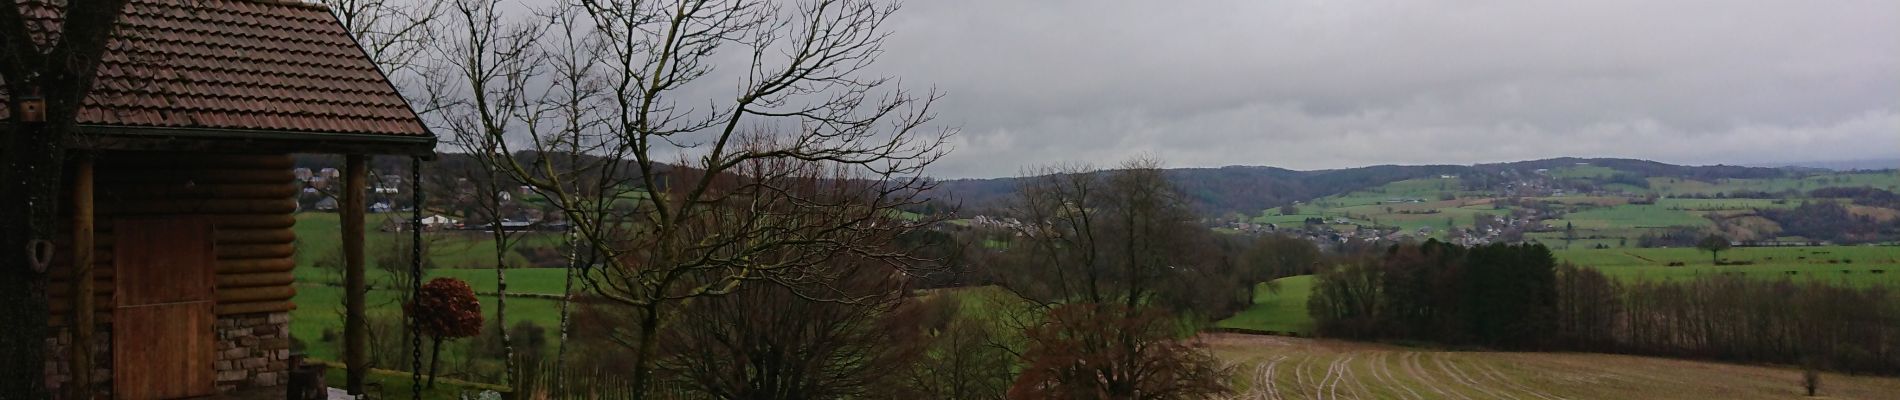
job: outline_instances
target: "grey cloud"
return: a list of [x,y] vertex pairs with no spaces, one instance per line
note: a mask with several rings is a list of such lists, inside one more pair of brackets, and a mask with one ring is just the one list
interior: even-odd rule
[[949,93],[940,109],[941,122],[962,127],[957,150],[934,174],[952,177],[1013,175],[1027,165],[1066,161],[1105,163],[1140,153],[1158,154],[1174,166],[1270,165],[1294,168],[1329,168],[1388,163],[1470,163],[1571,155],[1637,157],[1688,163],[1734,163],[1900,157],[1900,33],[1900,8],[1888,1],[1454,1],[1129,1],[911,0],[888,27],[895,33],[875,72],[901,77],[907,86],[932,84]]

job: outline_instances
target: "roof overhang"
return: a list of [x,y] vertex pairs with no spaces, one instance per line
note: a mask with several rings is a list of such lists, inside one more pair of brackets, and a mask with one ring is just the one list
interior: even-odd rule
[[[433,157],[438,140],[431,135],[398,135],[297,132],[265,130],[205,129],[126,126],[80,125],[78,136],[70,139],[71,148],[98,150],[198,152],[219,153],[292,153],[402,155]],[[0,122],[0,127],[5,127],[8,123]]]

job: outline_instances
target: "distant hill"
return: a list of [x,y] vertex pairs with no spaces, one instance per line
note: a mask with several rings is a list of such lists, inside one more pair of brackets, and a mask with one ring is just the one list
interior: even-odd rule
[[[1375,187],[1402,180],[1458,175],[1466,189],[1486,189],[1512,181],[1513,177],[1528,176],[1544,171],[1565,169],[1602,172],[1597,175],[1583,174],[1562,179],[1583,187],[1593,187],[1621,182],[1641,184],[1648,178],[1673,178],[1703,181],[1734,179],[1773,179],[1817,172],[1794,169],[1724,165],[1702,166],[1684,166],[1645,160],[1604,158],[1566,158],[1472,165],[1383,165],[1342,169],[1303,171],[1261,166],[1233,166],[1217,168],[1179,168],[1166,171],[1200,211],[1207,214],[1256,213],[1262,209]],[[941,198],[949,202],[962,204],[966,210],[983,210],[1001,205],[1017,187],[1021,178],[949,179],[940,186]]]
[[1765,167],[1786,167],[1816,169],[1839,171],[1870,170],[1900,169],[1900,158],[1855,160],[1802,162],[1784,163],[1770,163],[1755,165]]

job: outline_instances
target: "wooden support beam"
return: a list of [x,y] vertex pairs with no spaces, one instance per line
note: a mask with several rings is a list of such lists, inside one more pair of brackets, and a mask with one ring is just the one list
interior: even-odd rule
[[366,348],[367,336],[364,309],[366,287],[365,278],[364,249],[367,167],[366,156],[353,154],[346,157],[345,188],[340,206],[342,246],[345,262],[345,301],[346,305],[345,338],[346,389],[352,395],[364,395],[364,381],[368,372]]
[[94,244],[94,159],[88,151],[74,154],[76,161],[72,190],[73,196],[71,249],[83,249],[73,251],[74,260],[72,264],[75,276],[72,282],[74,289],[70,294],[75,306],[73,312],[72,342],[69,348],[69,367],[72,378],[69,399],[94,399],[92,365],[95,299],[93,250]]

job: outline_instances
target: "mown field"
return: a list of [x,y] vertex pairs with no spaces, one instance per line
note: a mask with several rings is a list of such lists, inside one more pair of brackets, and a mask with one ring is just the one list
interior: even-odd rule
[[[1366,343],[1234,334],[1210,334],[1201,336],[1213,351],[1236,371],[1237,399],[1469,399],[1551,400],[1564,399],[1782,399],[1803,397],[1800,370],[1773,366],[1754,366],[1619,355],[1580,353],[1542,353],[1430,350]],[[1900,393],[1900,378],[1887,378],[1824,374],[1820,394],[1831,399],[1891,399]]]

